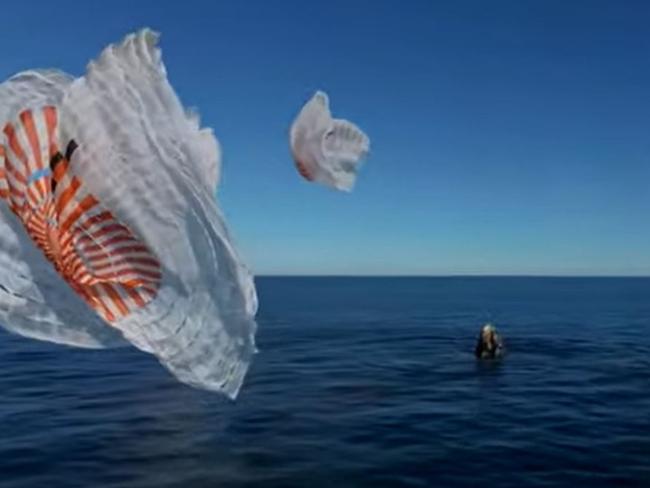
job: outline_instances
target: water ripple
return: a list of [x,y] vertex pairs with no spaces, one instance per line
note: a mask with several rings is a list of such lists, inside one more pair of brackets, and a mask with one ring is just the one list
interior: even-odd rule
[[[215,487],[471,487],[484,484],[498,487],[619,486],[650,487],[650,280],[448,279],[296,279],[258,279],[261,301],[259,344],[261,350],[236,404],[176,383],[153,358],[132,349],[84,351],[30,341],[4,334],[0,335],[0,389],[0,487]],[[471,354],[478,327],[488,314],[505,334],[508,356],[499,363],[477,363]]]

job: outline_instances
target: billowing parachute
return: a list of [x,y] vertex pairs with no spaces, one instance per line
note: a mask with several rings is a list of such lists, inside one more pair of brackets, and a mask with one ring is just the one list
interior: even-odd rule
[[210,129],[201,129],[197,114],[186,112],[168,82],[157,44],[158,34],[146,29],[106,48],[97,60],[90,63],[85,76],[76,79],[56,71],[28,71],[14,76],[0,86],[0,323],[9,330],[33,338],[82,347],[100,348],[129,343],[155,355],[181,382],[236,397],[255,349],[257,298],[252,276],[235,249],[214,196],[220,173],[220,148]]
[[342,191],[352,191],[360,164],[369,151],[369,138],[354,124],[346,120],[332,118],[329,107],[328,96],[319,90],[304,106],[294,121],[290,130],[290,146],[297,170],[306,180],[318,182]]

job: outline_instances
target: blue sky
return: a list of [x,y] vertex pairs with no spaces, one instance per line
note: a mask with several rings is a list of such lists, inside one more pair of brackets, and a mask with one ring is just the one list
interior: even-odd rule
[[[144,25],[162,32],[161,44],[169,78],[185,104],[199,108],[205,124],[213,127],[224,151],[222,186],[218,197],[243,254],[259,274],[475,274],[650,275],[650,3],[641,1],[354,1],[158,2],[133,0],[104,2],[24,2],[3,10],[1,77],[32,67],[56,67],[78,75],[105,45]],[[288,127],[301,105],[319,88],[329,93],[334,114],[358,123],[370,136],[373,150],[352,194],[339,193],[301,181],[291,163],[287,140]]]

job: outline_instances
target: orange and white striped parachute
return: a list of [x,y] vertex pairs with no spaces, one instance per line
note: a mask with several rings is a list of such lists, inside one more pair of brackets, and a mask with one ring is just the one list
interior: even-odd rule
[[365,133],[352,123],[346,120],[332,118],[329,107],[328,96],[319,90],[303,107],[293,123],[290,132],[290,146],[296,167],[301,176],[309,181],[315,181],[342,191],[352,191],[360,164],[369,151],[369,140]]
[[205,389],[220,391],[235,398],[255,350],[257,297],[252,276],[236,252],[214,197],[219,176],[220,150],[212,131],[199,126],[198,116],[185,111],[166,78],[155,33],[145,29],[104,50],[98,59],[89,64],[85,77],[74,79],[57,71],[30,71],[19,74],[0,84],[0,325],[25,336],[82,347],[108,347],[128,342],[155,355],[180,381]]

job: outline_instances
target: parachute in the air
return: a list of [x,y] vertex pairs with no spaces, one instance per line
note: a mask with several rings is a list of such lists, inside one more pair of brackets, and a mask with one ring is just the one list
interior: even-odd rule
[[369,137],[354,124],[346,120],[332,118],[329,107],[328,96],[319,90],[304,106],[294,121],[290,130],[290,146],[296,167],[301,176],[309,181],[315,181],[342,191],[352,191],[361,162],[369,152]]
[[236,251],[215,198],[220,169],[220,148],[210,129],[201,128],[196,114],[185,111],[168,81],[157,44],[158,35],[146,29],[106,48],[88,67],[85,76],[75,79],[61,72],[36,70],[21,73],[0,84],[0,325],[25,336],[73,346],[99,348],[130,343],[154,355],[182,382],[236,397],[255,349],[257,298],[252,276]]

